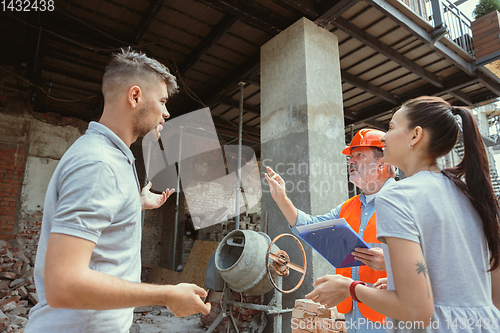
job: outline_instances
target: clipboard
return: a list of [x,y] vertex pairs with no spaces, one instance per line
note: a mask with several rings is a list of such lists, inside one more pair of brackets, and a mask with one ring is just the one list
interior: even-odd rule
[[341,268],[359,266],[365,266],[362,262],[354,259],[352,253],[356,247],[366,248],[370,248],[366,242],[351,228],[344,218],[340,219],[332,220],[301,226],[296,226],[296,229],[299,233],[299,237],[302,239],[320,254],[336,268]]

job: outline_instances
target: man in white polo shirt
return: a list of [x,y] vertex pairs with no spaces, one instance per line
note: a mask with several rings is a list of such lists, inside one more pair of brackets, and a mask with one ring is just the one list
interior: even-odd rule
[[209,314],[210,304],[204,304],[200,297],[206,297],[206,292],[194,284],[161,285],[141,284],[141,210],[156,208],[162,205],[173,191],[166,191],[159,195],[152,194],[147,185],[141,192],[135,166],[135,159],[129,147],[138,137],[142,137],[152,129],[159,128],[169,116],[166,107],[167,98],[178,90],[176,81],[165,66],[141,53],[128,49],[116,54],[107,68],[103,78],[104,111],[99,122],[91,122],[86,133],[75,142],[63,156],[54,173],[47,190],[42,227],[34,273],[35,281],[40,301],[31,311],[26,333],[83,332],[94,333],[129,332],[133,317],[133,308],[139,306],[165,305],[177,316],[185,316],[200,312]]

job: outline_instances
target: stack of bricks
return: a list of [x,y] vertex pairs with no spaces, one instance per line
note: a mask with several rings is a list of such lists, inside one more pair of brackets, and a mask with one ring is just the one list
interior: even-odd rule
[[343,316],[337,312],[336,308],[326,308],[320,304],[307,299],[299,299],[295,301],[295,306],[292,312],[292,316],[291,323],[292,333],[330,333],[347,332],[345,325],[345,320]]
[[19,333],[24,332],[24,328],[28,321],[28,310],[39,301],[33,279],[33,262],[22,252],[5,241],[0,240],[0,332],[5,333]]
[[[237,326],[239,332],[244,332],[251,333],[258,332],[262,318],[262,312],[258,310],[247,309],[234,306],[230,306],[230,310]],[[207,315],[201,315],[201,324],[206,328],[210,327],[215,320],[220,314],[222,310],[220,300],[214,300],[210,302],[211,304],[211,312]],[[262,304],[261,296],[248,296],[244,294],[233,292],[232,297],[233,295],[234,300],[238,302],[258,304]],[[236,332],[230,322],[229,313],[227,317],[226,315],[213,332],[225,333],[227,332],[232,333]]]

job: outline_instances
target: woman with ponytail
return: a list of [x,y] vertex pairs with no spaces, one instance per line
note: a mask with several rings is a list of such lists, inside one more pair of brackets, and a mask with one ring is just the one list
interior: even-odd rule
[[[453,106],[439,97],[422,96],[407,102],[394,114],[387,133],[381,140],[384,145],[384,162],[398,167],[405,172],[407,178],[384,187],[376,198],[377,224],[377,238],[388,246],[384,253],[388,278],[375,284],[374,289],[338,275],[320,278],[315,283],[316,289],[306,297],[332,307],[349,295],[390,318],[386,326],[388,332],[500,332],[500,232],[499,227],[500,209],[490,181],[488,157],[474,118],[467,108]],[[462,131],[465,152],[462,162],[455,167],[441,170],[437,160],[451,151]]]

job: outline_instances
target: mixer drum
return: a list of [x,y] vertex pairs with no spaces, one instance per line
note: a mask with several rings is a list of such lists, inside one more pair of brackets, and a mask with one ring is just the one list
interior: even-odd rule
[[[215,266],[219,271],[221,276],[228,284],[231,289],[238,292],[244,292],[250,295],[262,295],[274,288],[266,275],[266,253],[271,240],[267,234],[250,230],[234,230],[224,237],[216,250],[215,261]],[[272,253],[276,253],[279,249],[275,244],[272,249]],[[273,279],[275,274],[273,270]]]

